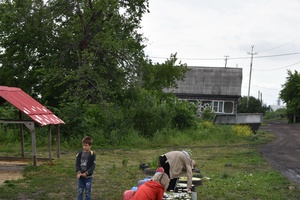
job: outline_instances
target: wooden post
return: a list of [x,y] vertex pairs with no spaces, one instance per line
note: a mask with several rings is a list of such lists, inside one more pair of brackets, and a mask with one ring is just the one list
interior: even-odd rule
[[26,127],[31,131],[32,144],[32,148],[33,162],[33,166],[37,167],[35,166],[37,166],[37,162],[36,147],[36,139],[35,126],[34,122],[23,122]]
[[[36,147],[36,135],[35,130],[33,127],[33,130],[31,131],[32,141],[32,146],[33,162],[33,166],[37,167],[35,166],[37,166],[37,162]],[[32,122],[33,126],[34,127],[34,123],[33,124]]]
[[51,125],[48,125],[48,138],[49,152],[49,160],[52,160],[52,140],[51,129]]
[[[25,152],[24,148],[25,150],[24,141],[24,134],[23,123],[21,123],[20,126],[20,135],[21,149],[21,157],[25,157]],[[19,119],[22,120],[22,113],[23,112],[19,111]]]
[[60,158],[60,137],[59,124],[57,124],[56,127],[56,146],[57,158]]

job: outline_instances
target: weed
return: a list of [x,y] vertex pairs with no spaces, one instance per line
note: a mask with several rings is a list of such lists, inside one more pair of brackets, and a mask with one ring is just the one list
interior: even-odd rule
[[123,159],[122,161],[122,165],[123,167],[127,167],[128,161],[127,159]]
[[7,187],[14,187],[15,186],[14,182],[9,180],[5,180],[4,183],[5,183]]

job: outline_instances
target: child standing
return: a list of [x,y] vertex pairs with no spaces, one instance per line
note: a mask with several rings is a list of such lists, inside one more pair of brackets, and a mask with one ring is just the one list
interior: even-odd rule
[[79,152],[76,156],[76,169],[78,181],[78,200],[83,200],[83,192],[85,191],[86,196],[86,200],[90,200],[91,198],[92,187],[93,173],[95,166],[96,154],[92,151],[91,150],[92,142],[92,138],[88,136],[87,136],[82,139],[82,142],[83,150]]

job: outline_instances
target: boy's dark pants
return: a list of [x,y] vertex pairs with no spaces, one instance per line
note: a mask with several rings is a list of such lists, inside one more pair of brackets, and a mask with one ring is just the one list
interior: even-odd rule
[[[169,177],[170,178],[170,166],[165,155],[161,156],[159,156],[159,167],[163,167],[164,171]],[[175,189],[178,178],[173,178],[172,180],[171,178],[170,181],[167,191],[173,190]]]

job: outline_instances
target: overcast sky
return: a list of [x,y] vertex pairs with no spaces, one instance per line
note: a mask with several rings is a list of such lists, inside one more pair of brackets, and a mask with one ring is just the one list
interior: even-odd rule
[[190,66],[225,67],[225,56],[229,56],[227,62],[227,67],[238,67],[243,69],[242,96],[248,96],[251,57],[250,53],[252,44],[254,54],[253,58],[251,82],[250,87],[250,95],[257,98],[259,92],[262,93],[263,102],[268,105],[276,104],[279,97],[279,92],[286,80],[288,68],[293,72],[296,70],[300,72],[300,0],[253,0],[249,1],[233,0],[149,0],[150,12],[143,17],[142,26],[142,31],[148,39],[146,43],[146,53],[153,61],[162,63],[173,53],[177,53],[177,57],[184,63]]

